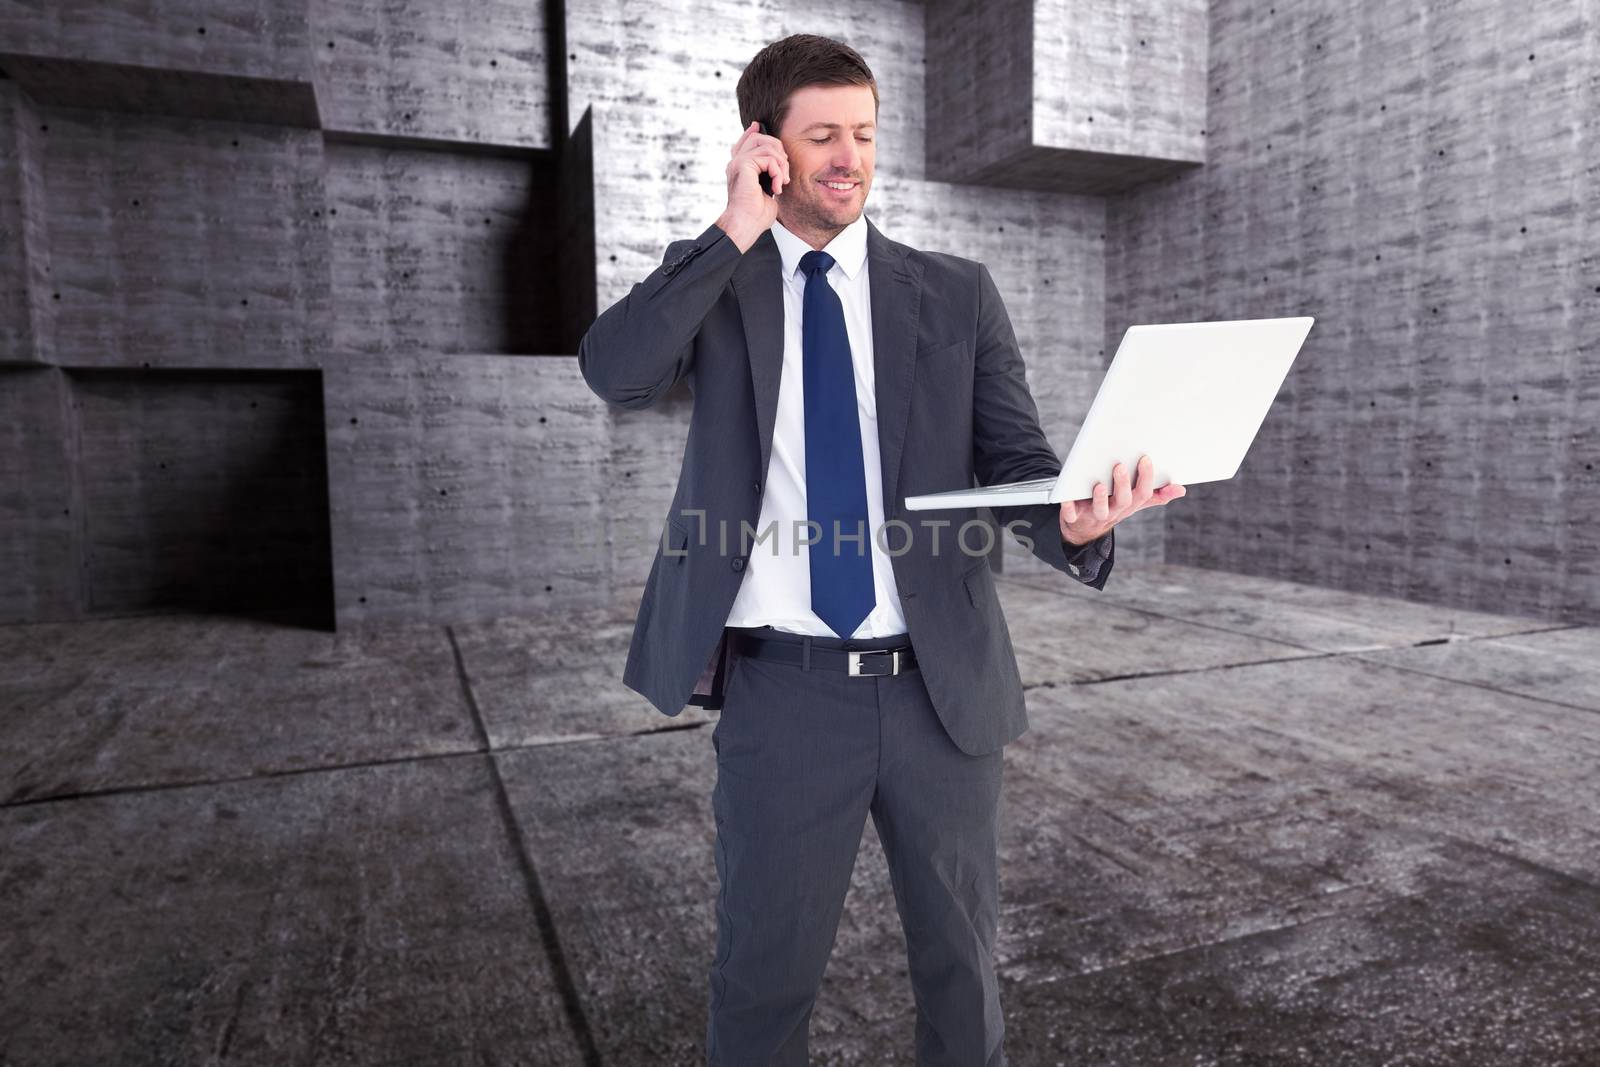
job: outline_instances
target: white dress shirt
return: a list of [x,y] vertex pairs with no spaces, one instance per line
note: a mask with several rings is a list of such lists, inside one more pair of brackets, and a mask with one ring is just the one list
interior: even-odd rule
[[[776,220],[770,228],[781,254],[785,325],[781,378],[771,451],[756,529],[758,536],[776,522],[775,534],[757,544],[747,540],[750,556],[726,625],[738,627],[771,626],[786,632],[837,637],[810,607],[809,545],[796,548],[807,519],[803,374],[803,315],[806,275],[800,271],[800,260],[812,248]],[[850,637],[883,637],[907,633],[890,558],[879,542],[884,516],[867,259],[867,223],[864,213],[840,232],[822,249],[836,261],[825,277],[841,301],[852,358],[868,507],[867,544],[871,556],[876,604]],[[905,545],[906,530],[896,527],[882,534],[896,550]],[[815,547],[820,551],[832,551],[832,530],[825,530]],[[840,552],[857,551],[857,541],[840,539]]]

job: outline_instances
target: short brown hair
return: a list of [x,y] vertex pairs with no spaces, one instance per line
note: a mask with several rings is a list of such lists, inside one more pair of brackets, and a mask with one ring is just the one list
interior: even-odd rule
[[747,129],[752,121],[762,122],[762,132],[777,136],[790,105],[790,96],[797,90],[814,85],[866,85],[872,89],[876,117],[879,100],[875,79],[862,57],[849,46],[829,38],[812,34],[795,34],[765,46],[751,61],[741,75],[736,90],[742,125]]

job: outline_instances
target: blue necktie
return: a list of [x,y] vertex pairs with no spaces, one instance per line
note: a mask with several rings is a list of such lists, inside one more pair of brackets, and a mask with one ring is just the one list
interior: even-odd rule
[[[820,527],[820,540],[808,548],[812,610],[841,638],[849,638],[875,605],[865,476],[853,363],[841,301],[825,277],[836,261],[824,251],[812,250],[801,258],[800,267],[806,274],[802,322],[803,344],[803,384],[807,517]],[[835,522],[840,536],[839,551],[834,551]],[[860,534],[860,540],[844,541],[843,537]]]

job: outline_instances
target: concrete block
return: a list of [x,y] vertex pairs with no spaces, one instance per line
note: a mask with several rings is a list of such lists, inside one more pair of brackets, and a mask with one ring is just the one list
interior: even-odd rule
[[54,367],[0,367],[0,623],[75,618],[84,602],[83,537],[85,516],[81,493],[77,414],[68,384]]
[[0,67],[43,104],[309,127],[318,125],[306,0],[225,0],[221,3],[198,0],[110,0],[18,0],[0,14]]
[[609,503],[627,490],[607,487],[604,403],[586,389],[573,357],[431,356],[350,356],[331,362],[325,371],[329,474],[339,622],[427,618],[439,622],[477,621],[550,609],[611,603],[610,550],[603,539]]
[[935,0],[927,5],[928,114],[943,116],[945,135],[928,140],[928,176],[947,181],[1103,195],[1196,167],[1205,161],[1207,42],[1207,7],[1200,2],[1129,4],[1070,4],[1056,0],[1015,0],[981,5]]
[[283,127],[158,116],[129,117],[104,111],[55,109],[42,112],[45,178],[49,194],[50,294],[54,312],[52,345],[58,360],[71,366],[306,366],[312,353],[327,348],[331,297],[322,143],[316,133]]
[[315,57],[315,78],[323,128],[334,134],[370,134],[406,142],[438,142],[537,149],[554,149],[548,17],[548,4],[498,0],[461,5],[381,2],[377,0],[310,0],[310,54]]
[[53,355],[53,331],[50,327],[54,306],[48,286],[51,262],[47,228],[47,191],[44,181],[43,138],[48,131],[33,100],[13,82],[0,80],[0,169],[0,363],[51,363]]
[[326,210],[332,298],[341,309],[331,326],[332,347],[354,353],[547,353],[561,350],[559,233],[552,222],[558,200],[558,175],[550,160],[339,143],[326,146]]

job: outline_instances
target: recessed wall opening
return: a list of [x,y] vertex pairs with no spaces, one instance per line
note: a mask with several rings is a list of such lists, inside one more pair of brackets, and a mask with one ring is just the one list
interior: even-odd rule
[[72,368],[67,371],[77,428],[82,521],[84,614],[90,617],[186,611],[227,613],[333,630],[332,562],[322,380],[319,370],[147,369]]

